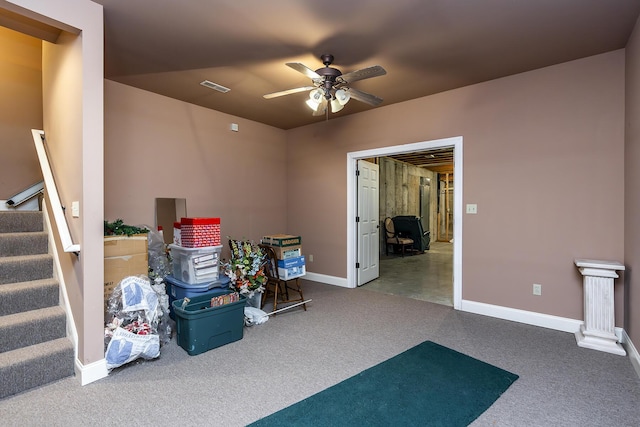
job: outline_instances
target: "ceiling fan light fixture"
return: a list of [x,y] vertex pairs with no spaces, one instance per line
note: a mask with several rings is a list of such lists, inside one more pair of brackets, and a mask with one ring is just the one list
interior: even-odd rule
[[320,104],[310,99],[306,101],[305,102],[309,108],[313,110],[313,111],[317,111],[318,108]]
[[343,104],[337,99],[335,98],[330,101],[331,108],[331,112],[334,113],[336,113],[343,109],[344,108],[344,104]]
[[317,111],[323,99],[323,93],[319,89],[315,89],[309,92],[309,98],[306,102],[306,103],[313,111]]
[[339,104],[343,106],[347,104],[347,103],[350,99],[350,93],[343,89],[338,89],[335,93],[335,98],[339,103]]

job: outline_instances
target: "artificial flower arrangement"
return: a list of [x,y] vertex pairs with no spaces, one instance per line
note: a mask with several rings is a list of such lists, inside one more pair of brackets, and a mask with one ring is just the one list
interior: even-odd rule
[[255,293],[262,293],[267,280],[264,270],[266,259],[266,255],[257,244],[252,242],[235,240],[230,239],[231,259],[227,262],[223,262],[222,266],[225,275],[230,278],[230,287],[248,298],[252,298]]

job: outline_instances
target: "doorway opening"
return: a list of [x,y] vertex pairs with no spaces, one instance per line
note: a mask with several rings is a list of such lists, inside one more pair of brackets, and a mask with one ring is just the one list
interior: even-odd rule
[[462,151],[463,137],[458,137],[449,138],[381,148],[348,153],[347,158],[347,235],[347,286],[354,288],[358,285],[358,271],[357,264],[359,259],[358,234],[356,220],[358,209],[357,179],[356,175],[357,161],[361,159],[390,156],[407,153],[426,151],[441,148],[453,148],[454,154],[453,161],[454,165],[452,198],[453,202],[452,217],[454,239],[453,240],[453,305],[455,309],[460,309],[462,297],[462,214]]

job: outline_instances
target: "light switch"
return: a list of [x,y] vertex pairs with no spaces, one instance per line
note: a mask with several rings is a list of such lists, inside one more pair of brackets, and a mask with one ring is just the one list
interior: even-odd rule
[[79,213],[79,201],[73,201],[72,204],[72,217],[77,218],[80,216]]
[[467,204],[466,207],[466,213],[469,214],[477,214],[477,204]]

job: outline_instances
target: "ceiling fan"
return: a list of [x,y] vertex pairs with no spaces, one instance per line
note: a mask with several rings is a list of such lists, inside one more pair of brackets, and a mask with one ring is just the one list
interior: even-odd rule
[[282,96],[306,91],[310,91],[309,98],[306,103],[313,111],[313,115],[322,115],[330,109],[334,113],[340,111],[351,98],[375,106],[379,105],[383,99],[371,94],[353,88],[349,85],[356,81],[379,76],[386,74],[386,70],[378,65],[365,68],[344,74],[339,70],[330,66],[335,58],[330,54],[323,54],[320,58],[325,66],[314,71],[301,63],[295,62],[286,63],[286,65],[310,78],[313,85],[300,87],[263,95],[265,99],[269,99]]

